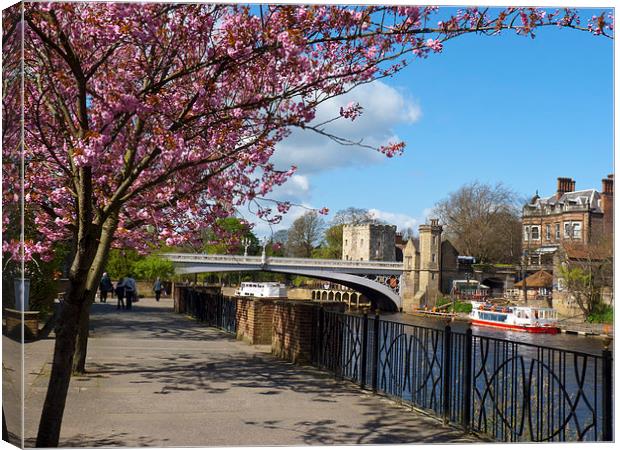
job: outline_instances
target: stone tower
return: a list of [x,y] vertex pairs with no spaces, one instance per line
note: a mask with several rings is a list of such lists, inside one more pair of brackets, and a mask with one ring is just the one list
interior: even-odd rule
[[437,219],[431,219],[429,224],[419,225],[419,243],[417,247],[412,239],[407,244],[403,251],[403,274],[401,291],[403,311],[410,312],[421,306],[434,306],[441,291],[441,254],[442,244],[441,240],[442,228],[439,224]]
[[402,299],[402,307],[404,312],[410,312],[418,306],[415,303],[415,294],[417,293],[419,284],[419,263],[420,253],[414,241],[410,237],[403,251],[403,266],[404,270],[402,279],[402,283],[400,291]]
[[[442,228],[437,219],[431,219],[429,224],[420,225],[419,230],[420,252],[420,264],[418,293],[415,295],[421,300],[427,300],[423,303],[430,305],[434,305],[440,292],[441,280],[441,238]],[[421,294],[425,298],[419,297]]]
[[395,261],[396,257],[395,252],[395,248],[396,226],[392,225],[373,224],[351,225],[345,224],[343,228],[343,245],[342,260],[385,261]]

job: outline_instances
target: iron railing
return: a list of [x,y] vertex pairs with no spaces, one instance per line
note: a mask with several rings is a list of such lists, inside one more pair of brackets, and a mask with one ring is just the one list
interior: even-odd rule
[[[451,327],[433,328],[384,320],[377,316],[372,317],[347,314],[316,308],[313,356],[313,364],[331,372],[338,378],[350,380],[377,393],[392,397],[443,418],[445,423],[452,423],[502,442],[613,441],[613,391],[612,354],[608,349],[597,355],[475,335],[470,328],[464,333],[452,331]],[[197,320],[231,333],[236,333],[236,302],[218,293],[182,287],[179,291],[179,312],[194,316]]]
[[501,442],[613,441],[612,418],[612,355],[607,349],[600,355],[589,354],[473,335],[470,329],[463,333],[453,332],[450,327],[431,328],[383,320],[378,317],[359,316],[320,310],[317,315],[317,328],[313,359],[316,365],[330,371],[340,378],[348,379],[374,391],[400,400],[444,418],[445,423],[453,423]]
[[179,290],[181,297],[179,302],[180,308],[179,312],[190,315],[199,321],[233,334],[236,334],[236,300],[224,297],[221,293],[217,293],[186,288],[182,288]]

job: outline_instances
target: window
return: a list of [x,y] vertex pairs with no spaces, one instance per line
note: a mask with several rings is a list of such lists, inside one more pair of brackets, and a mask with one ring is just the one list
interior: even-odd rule
[[573,238],[577,239],[581,239],[582,236],[581,231],[581,223],[579,222],[573,222],[572,224],[573,234]]
[[348,241],[349,240],[345,239],[345,246],[348,245]]
[[531,229],[531,239],[534,240],[538,240],[540,239],[540,235],[539,231],[540,231],[538,226],[532,226]]
[[530,240],[529,239],[530,233],[530,228],[529,226],[525,226],[524,229],[524,235],[523,239],[526,241]]
[[567,238],[581,239],[582,235],[582,222],[564,222],[564,237]]
[[555,239],[558,240],[561,238],[560,231],[560,225],[561,224],[557,223],[555,225]]
[[434,234],[432,237],[432,245],[435,246],[436,244],[436,238],[437,238]]
[[546,224],[545,231],[546,235],[546,239],[547,241],[551,240],[551,226],[550,224]]
[[435,278],[435,273],[432,273],[431,275],[431,279],[434,280]]
[[432,261],[433,263],[436,262],[436,254],[434,253],[432,253]]

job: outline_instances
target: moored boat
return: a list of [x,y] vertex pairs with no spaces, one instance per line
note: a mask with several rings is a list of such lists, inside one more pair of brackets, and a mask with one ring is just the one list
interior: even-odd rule
[[540,333],[555,334],[559,332],[557,317],[557,313],[553,308],[549,308],[532,306],[500,306],[487,303],[477,302],[472,302],[472,311],[469,316],[473,325],[487,326],[492,327],[511,330],[523,331],[531,333]]
[[252,297],[275,298],[283,298],[287,297],[287,290],[285,284],[274,282],[242,282],[239,288],[235,293],[235,296],[239,296],[243,297],[248,296]]

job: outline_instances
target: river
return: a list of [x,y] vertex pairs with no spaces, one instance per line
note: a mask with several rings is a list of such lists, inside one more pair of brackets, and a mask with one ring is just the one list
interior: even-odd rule
[[[547,334],[536,334],[524,332],[504,330],[481,326],[472,326],[472,330],[474,335],[496,338],[566,350],[600,355],[606,344],[606,340],[600,337],[594,336],[587,336],[559,333],[555,335]],[[391,321],[404,323],[421,326],[436,328],[441,328],[445,326],[445,319],[428,318],[401,313],[386,313],[381,315],[382,319]],[[469,325],[466,321],[460,320],[456,320],[450,324],[453,331],[460,332],[464,332]],[[613,350],[613,339],[610,344],[610,350]]]

